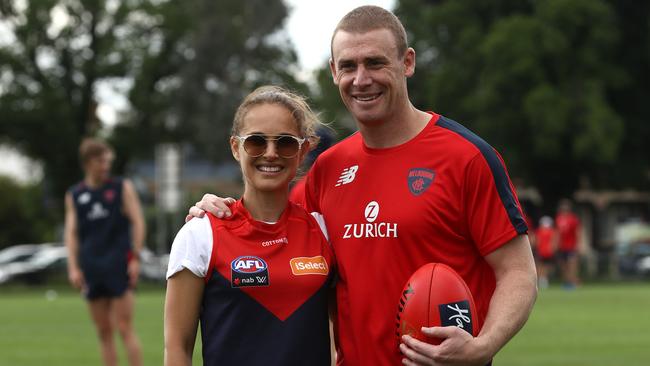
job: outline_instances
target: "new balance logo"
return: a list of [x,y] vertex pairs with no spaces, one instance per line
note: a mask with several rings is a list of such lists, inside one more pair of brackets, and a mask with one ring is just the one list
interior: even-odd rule
[[345,168],[342,172],[335,186],[337,187],[342,185],[351,183],[355,178],[355,175],[358,169],[358,165],[355,165],[348,168]]

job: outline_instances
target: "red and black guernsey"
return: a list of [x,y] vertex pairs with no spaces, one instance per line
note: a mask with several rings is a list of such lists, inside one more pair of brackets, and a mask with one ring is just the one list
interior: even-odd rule
[[89,187],[82,181],[69,189],[74,205],[76,213],[79,242],[79,260],[81,268],[85,276],[93,279],[102,278],[122,277],[126,280],[127,256],[131,246],[130,233],[130,222],[122,212],[122,194],[123,180],[119,178],[109,178],[101,187],[94,189]]
[[220,220],[209,214],[213,237],[213,244],[200,315],[204,365],[330,365],[330,351],[328,309],[328,294],[334,269],[334,256],[316,220],[299,206],[289,203],[277,223],[269,224],[252,219],[241,200],[231,207],[234,216],[228,220]]

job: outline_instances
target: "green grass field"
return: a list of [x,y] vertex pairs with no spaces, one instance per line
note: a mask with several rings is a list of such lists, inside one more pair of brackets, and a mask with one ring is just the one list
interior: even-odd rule
[[[650,284],[615,284],[587,285],[575,291],[568,292],[556,287],[541,291],[534,311],[526,327],[496,356],[495,365],[569,365],[573,366],[622,365],[650,365]],[[60,365],[73,366],[100,365],[98,347],[92,326],[84,303],[79,296],[66,289],[58,289],[58,297],[48,300],[45,295],[47,288],[0,288],[0,366],[56,366]],[[162,289],[147,287],[139,291],[137,300],[136,326],[143,345],[145,365],[162,365],[163,342],[162,317],[164,293]],[[195,349],[195,364],[200,365],[200,344]],[[121,365],[126,365],[122,349],[120,348]]]

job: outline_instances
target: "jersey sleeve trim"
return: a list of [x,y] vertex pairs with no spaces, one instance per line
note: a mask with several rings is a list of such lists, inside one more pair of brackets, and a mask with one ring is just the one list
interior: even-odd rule
[[486,161],[491,171],[498,194],[510,221],[517,234],[522,234],[526,233],[528,229],[519,206],[503,163],[493,148],[489,144],[469,130],[456,122],[445,117],[441,116],[437,125],[441,127],[449,130],[459,135],[476,147]]

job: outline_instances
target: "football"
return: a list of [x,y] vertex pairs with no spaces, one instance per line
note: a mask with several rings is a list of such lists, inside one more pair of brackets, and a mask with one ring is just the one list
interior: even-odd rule
[[406,334],[425,342],[432,344],[439,344],[442,340],[428,337],[421,332],[421,327],[444,326],[456,326],[475,336],[478,334],[479,328],[475,304],[471,292],[462,278],[449,266],[439,263],[429,263],[418,269],[409,279],[404,287],[398,304],[397,325],[397,335],[399,339]]

